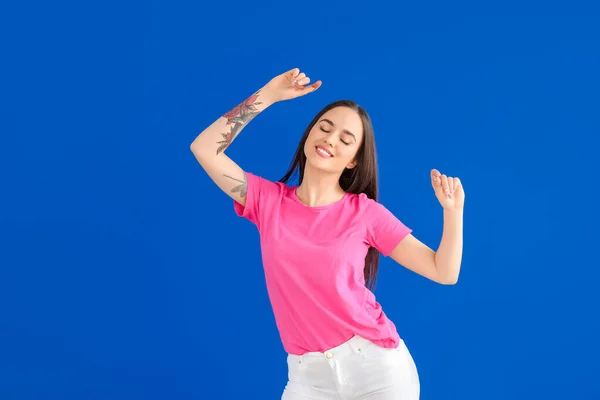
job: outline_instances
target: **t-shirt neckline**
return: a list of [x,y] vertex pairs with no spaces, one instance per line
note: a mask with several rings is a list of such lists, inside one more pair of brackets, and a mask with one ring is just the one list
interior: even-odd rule
[[310,206],[303,203],[298,197],[296,192],[299,186],[293,186],[291,189],[291,197],[293,201],[304,208],[308,210],[312,210],[316,211],[329,209],[337,206],[341,204],[348,198],[349,194],[348,192],[344,192],[344,194],[341,199],[329,204],[318,206]]

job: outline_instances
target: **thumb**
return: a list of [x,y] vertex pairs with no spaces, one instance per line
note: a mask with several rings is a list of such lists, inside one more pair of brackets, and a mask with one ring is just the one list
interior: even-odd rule
[[301,95],[305,95],[313,92],[320,88],[322,84],[322,81],[319,80],[312,84],[308,86],[303,87],[301,90]]

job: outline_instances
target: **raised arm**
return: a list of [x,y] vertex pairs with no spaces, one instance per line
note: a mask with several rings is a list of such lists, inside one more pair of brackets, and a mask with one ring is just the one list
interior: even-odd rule
[[434,168],[431,172],[431,181],[437,198],[443,208],[443,233],[437,252],[433,250],[410,234],[396,246],[390,255],[392,259],[409,269],[431,280],[441,284],[452,285],[458,282],[461,266],[463,247],[463,221],[465,194],[460,178],[454,178],[443,175]]
[[230,158],[224,152],[231,144],[248,123],[274,102],[262,88],[219,118],[208,127],[192,142],[190,149],[201,166],[220,189],[241,204],[245,206],[246,180],[244,171]]
[[319,88],[321,84],[320,80],[309,86],[310,79],[296,68],[274,78],[262,88],[215,121],[194,139],[190,147],[193,154],[202,167],[220,189],[242,205],[245,205],[245,199],[247,184],[245,173],[236,163],[225,154],[226,150],[248,123],[268,107],[276,102],[290,99],[310,93]]

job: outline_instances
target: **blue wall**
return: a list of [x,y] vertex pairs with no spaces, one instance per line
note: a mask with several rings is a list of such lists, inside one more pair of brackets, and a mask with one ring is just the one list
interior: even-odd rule
[[296,66],[324,84],[316,94],[273,106],[250,124],[227,153],[245,169],[276,181],[284,173],[304,127],[323,105],[340,98],[352,98],[366,107],[374,119],[381,170],[381,201],[411,227],[418,238],[435,248],[441,238],[441,211],[429,183],[431,167],[462,179],[466,192],[464,263],[459,283],[451,288],[433,284],[384,258],[376,295],[408,344],[420,371],[423,399],[599,399],[599,300],[594,291],[600,277],[598,257],[598,170],[591,160],[598,152],[600,96],[598,10],[503,3],[504,9],[483,9],[467,4],[382,5],[354,0],[349,2],[257,3],[235,1],[221,3],[155,1],[150,3],[110,5],[55,4],[2,7],[2,101],[0,177],[0,399],[279,399],[286,379],[286,363],[266,294],[256,228],[233,213],[232,202],[208,179],[189,150],[189,143],[208,125],[276,75]]

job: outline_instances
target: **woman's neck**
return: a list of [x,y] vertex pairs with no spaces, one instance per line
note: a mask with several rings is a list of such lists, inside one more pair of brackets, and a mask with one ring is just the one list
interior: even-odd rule
[[339,175],[322,173],[313,170],[307,165],[304,173],[302,182],[296,190],[296,195],[300,200],[304,204],[311,207],[315,207],[327,205],[334,203],[342,199],[345,193],[343,189],[339,185]]

